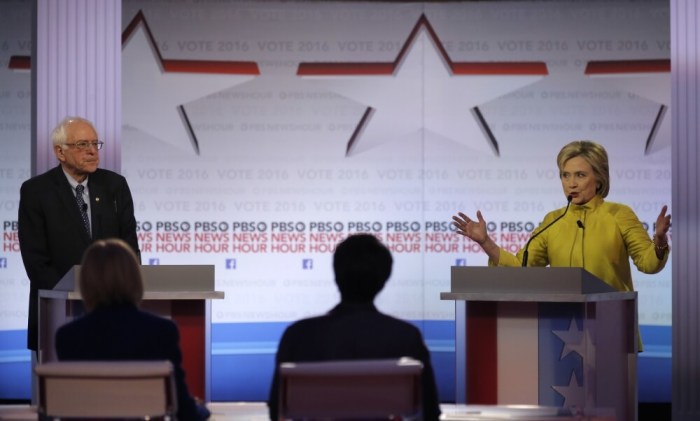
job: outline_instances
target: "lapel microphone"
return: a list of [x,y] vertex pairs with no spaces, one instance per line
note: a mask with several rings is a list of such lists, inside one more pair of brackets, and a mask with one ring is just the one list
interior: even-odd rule
[[570,205],[572,200],[572,196],[568,194],[567,199],[567,205],[564,213],[558,217],[542,229],[530,237],[530,238],[526,244],[523,255],[522,267],[526,267],[528,259],[528,248],[532,240],[550,227],[555,223],[565,216],[568,211]]

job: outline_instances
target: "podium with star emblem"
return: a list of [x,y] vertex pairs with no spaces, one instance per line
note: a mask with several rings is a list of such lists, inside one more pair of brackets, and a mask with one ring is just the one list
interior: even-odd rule
[[471,267],[453,266],[451,270],[451,291],[441,293],[441,300],[455,300],[457,373],[456,402],[472,404],[559,406],[577,411],[591,411],[603,408],[614,410],[616,420],[635,421],[637,414],[637,354],[639,347],[637,320],[637,292],[619,292],[582,268],[520,267]]

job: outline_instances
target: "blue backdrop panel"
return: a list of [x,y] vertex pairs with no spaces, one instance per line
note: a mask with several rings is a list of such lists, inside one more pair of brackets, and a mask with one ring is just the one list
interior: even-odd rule
[[9,331],[0,331],[0,399],[14,400],[21,399],[29,399],[31,395],[31,379],[29,375],[31,368],[31,358],[30,351],[26,349],[26,330],[13,330]]
[[[212,401],[266,401],[273,372],[275,354],[280,337],[289,323],[230,323],[212,325]],[[441,401],[453,403],[455,395],[455,354],[454,335],[455,323],[450,321],[422,321],[413,323],[422,330],[427,345],[430,351]]]

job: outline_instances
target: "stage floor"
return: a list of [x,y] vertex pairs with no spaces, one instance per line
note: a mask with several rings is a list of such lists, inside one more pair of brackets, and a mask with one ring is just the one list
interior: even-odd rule
[[[269,420],[265,403],[210,403],[208,406],[212,414],[210,421],[230,421],[234,420],[247,421],[265,421]],[[28,405],[0,405],[0,420],[8,421],[38,420],[36,408]]]
[[[235,420],[246,421],[265,421],[269,420],[267,413],[267,407],[265,403],[218,403],[214,402],[207,405],[212,413],[211,421],[231,421]],[[5,421],[10,421],[37,420],[36,408],[28,405],[0,405],[0,420]]]
[[[210,421],[230,421],[234,420],[247,421],[265,421],[269,420],[265,403],[210,403],[208,406],[212,414]],[[0,405],[0,420],[8,421],[38,420],[36,408],[28,405]]]
[[[516,419],[520,421],[567,421],[571,420],[582,421],[615,421],[613,416],[556,416],[557,408],[526,406],[491,406],[442,404],[443,420],[448,421],[511,420]],[[208,405],[212,413],[211,421],[265,421],[269,419],[267,415],[267,406],[262,402],[221,403],[215,402]],[[0,405],[0,420],[7,421],[38,420],[36,409],[28,405]]]

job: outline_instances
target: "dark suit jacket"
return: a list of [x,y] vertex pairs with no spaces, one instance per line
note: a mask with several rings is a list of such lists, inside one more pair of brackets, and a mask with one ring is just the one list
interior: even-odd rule
[[36,351],[38,339],[38,289],[52,289],[71,267],[80,263],[84,252],[94,239],[119,238],[125,240],[139,256],[133,200],[125,177],[111,171],[100,169],[89,175],[88,182],[93,237],[91,239],[84,228],[74,193],[61,167],[57,167],[26,181],[21,185],[18,218],[18,234],[22,258],[30,283],[28,323],[28,348]]
[[185,381],[185,374],[181,367],[182,354],[179,345],[179,332],[177,327],[172,321],[141,311],[130,305],[99,308],[60,327],[56,334],[56,350],[59,360],[169,360],[173,364],[178,397],[178,419],[184,421],[206,419],[198,411],[197,407],[187,388]]
[[424,367],[422,379],[423,397],[423,419],[431,421],[438,420],[440,413],[436,384],[428,350],[424,343],[421,333],[414,325],[379,312],[372,303],[341,303],[325,315],[298,321],[288,327],[280,340],[275,363],[275,371],[268,401],[271,420],[278,420],[278,366],[284,362],[303,362],[337,360],[380,359],[395,359],[403,357],[411,357],[422,362]]

